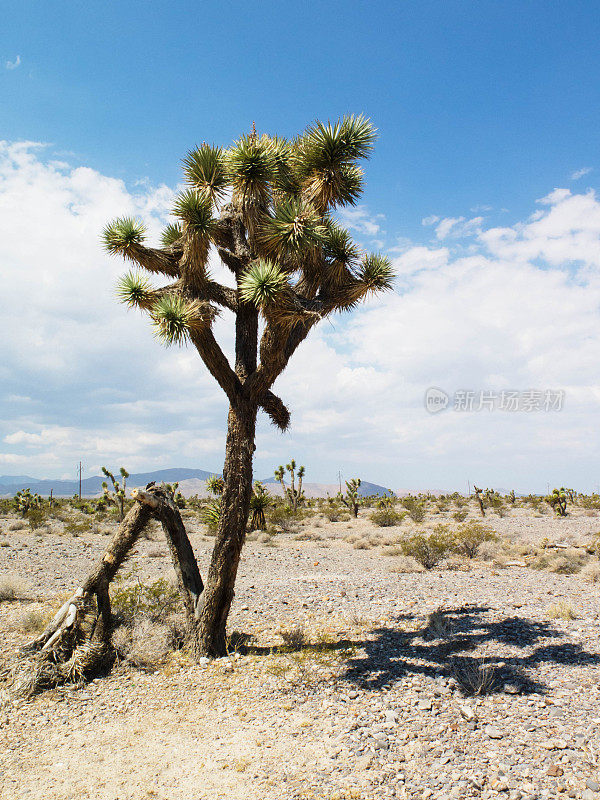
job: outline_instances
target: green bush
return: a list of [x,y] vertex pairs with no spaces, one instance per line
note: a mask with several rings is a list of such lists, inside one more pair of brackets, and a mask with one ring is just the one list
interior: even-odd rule
[[299,509],[294,510],[292,507],[279,503],[272,508],[267,514],[267,522],[270,527],[279,529],[284,532],[287,532],[295,530],[299,521],[303,516],[303,512]]
[[400,525],[405,515],[400,513],[390,506],[386,508],[381,508],[374,511],[369,515],[369,519],[376,525],[380,527],[391,527]]
[[426,504],[425,500],[409,496],[402,500],[402,504],[407,511],[411,519],[415,522],[421,522],[424,520],[426,512]]
[[453,537],[449,534],[444,526],[438,525],[431,534],[419,533],[404,537],[399,543],[404,555],[412,557],[426,569],[431,569],[444,559],[453,549],[454,542]]
[[452,514],[454,520],[460,523],[464,522],[468,515],[468,510],[464,509],[465,508],[461,508]]
[[46,509],[39,507],[31,507],[26,513],[26,517],[31,530],[37,530],[46,522],[48,514]]
[[136,616],[145,615],[155,622],[180,609],[180,597],[177,589],[165,580],[160,579],[148,586],[138,583],[132,586],[116,588],[112,594],[111,605],[114,612],[120,614],[127,622],[131,622]]
[[479,549],[484,542],[488,542],[497,541],[498,536],[488,527],[476,522],[470,522],[459,527],[453,534],[453,549],[458,553],[472,559],[476,556]]

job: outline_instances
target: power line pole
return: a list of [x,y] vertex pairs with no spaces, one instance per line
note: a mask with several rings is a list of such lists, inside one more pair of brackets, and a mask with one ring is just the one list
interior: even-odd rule
[[341,495],[342,493],[341,476],[341,471],[338,471],[339,485],[339,491]]
[[81,501],[82,497],[82,462],[80,461],[78,466],[79,482],[79,498]]

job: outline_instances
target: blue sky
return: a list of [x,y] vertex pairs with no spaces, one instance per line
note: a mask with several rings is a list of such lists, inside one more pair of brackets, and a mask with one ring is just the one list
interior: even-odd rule
[[[326,325],[285,381],[298,424],[283,440],[263,426],[256,467],[261,475],[295,451],[315,480],[331,480],[339,469],[394,487],[461,486],[469,480],[542,489],[549,482],[596,486],[597,446],[588,435],[597,422],[598,282],[598,165],[600,21],[596,2],[339,2],[291,4],[121,2],[117,4],[5,2],[0,41],[0,138],[6,142],[0,174],[1,259],[17,303],[29,297],[28,313],[10,311],[4,318],[4,394],[0,399],[0,472],[67,475],[82,451],[90,471],[111,458],[141,468],[178,465],[218,469],[222,458],[223,403],[186,354],[160,352],[140,320],[112,307],[111,288],[120,269],[99,251],[97,235],[104,219],[131,208],[158,227],[165,217],[185,150],[203,140],[227,144],[255,121],[258,129],[291,136],[312,120],[361,111],[372,118],[381,135],[366,172],[367,187],[359,209],[345,218],[364,247],[384,249],[397,260],[400,273],[396,295],[347,321]],[[429,384],[456,389],[555,387],[561,385],[568,400],[562,415],[426,415],[421,397]],[[149,372],[178,363],[198,393],[189,406],[173,403]],[[304,397],[317,363],[331,380],[319,400]],[[387,327],[396,357],[387,361],[378,355],[377,328]],[[384,394],[350,403],[365,382]],[[20,229],[31,201],[38,224]],[[112,350],[137,351],[138,368]],[[553,340],[557,322],[569,311],[560,340]],[[514,318],[521,303],[532,306],[529,318]],[[509,289],[527,278],[518,297]],[[477,318],[477,306],[486,308],[486,320]],[[197,448],[184,449],[191,432]],[[44,143],[26,151],[22,142]]]

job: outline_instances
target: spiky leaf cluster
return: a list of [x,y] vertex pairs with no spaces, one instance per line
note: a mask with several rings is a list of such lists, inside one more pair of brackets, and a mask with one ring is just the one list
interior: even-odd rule
[[164,345],[184,345],[188,340],[192,332],[210,324],[211,316],[207,308],[197,301],[189,301],[176,294],[166,294],[153,305],[151,313],[156,336]]
[[211,203],[218,203],[224,198],[228,185],[227,169],[222,149],[204,144],[189,152],[184,159],[184,173],[187,180],[197,191],[210,199]]
[[287,277],[274,262],[267,260],[259,260],[250,266],[240,279],[239,285],[240,297],[246,302],[254,304],[258,308],[263,308],[275,302],[287,284]]
[[151,305],[153,297],[153,292],[151,283],[145,275],[139,271],[130,271],[119,279],[116,290],[117,298],[129,307],[147,308]]
[[146,229],[143,223],[138,220],[127,217],[123,217],[115,220],[104,228],[102,237],[105,248],[111,255],[121,255],[124,257],[130,256],[134,247],[142,243],[146,233]]

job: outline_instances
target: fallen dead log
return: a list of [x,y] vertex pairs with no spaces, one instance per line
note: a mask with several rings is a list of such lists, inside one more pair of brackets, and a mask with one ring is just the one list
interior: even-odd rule
[[191,624],[197,619],[203,585],[196,560],[178,509],[171,494],[164,486],[160,487],[149,484],[145,490],[132,490],[132,496],[136,502],[120,524],[104,553],[83,583],[60,608],[41,635],[20,649],[14,664],[4,671],[12,694],[30,696],[41,690],[66,682],[78,682],[99,669],[110,659],[112,649],[110,643],[112,617],[109,590],[109,586],[147,525],[153,519],[160,521],[169,547],[186,613]]

